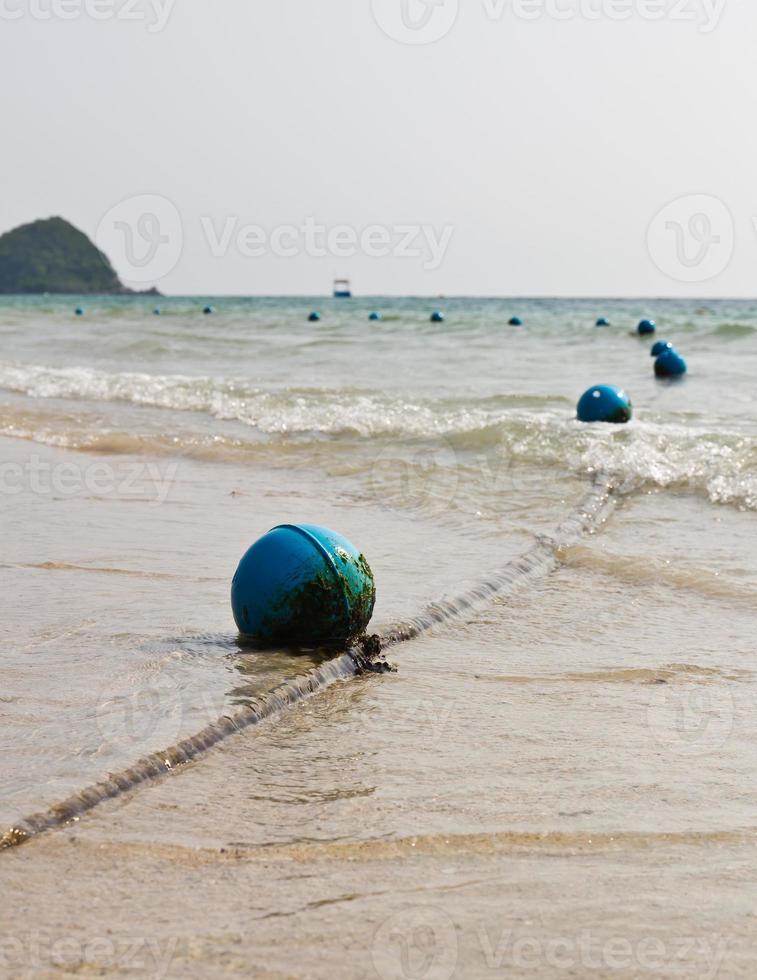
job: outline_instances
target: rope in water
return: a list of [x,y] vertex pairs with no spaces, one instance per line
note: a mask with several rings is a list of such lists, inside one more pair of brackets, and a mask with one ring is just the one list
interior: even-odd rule
[[486,605],[495,597],[509,594],[529,581],[546,574],[559,564],[561,551],[604,522],[615,505],[614,488],[609,476],[597,475],[591,490],[571,515],[549,536],[540,537],[530,550],[510,562],[484,582],[456,599],[432,604],[418,617],[389,627],[306,674],[279,686],[231,714],[222,716],[195,734],[162,751],[141,758],[132,766],[79,791],[48,809],[24,818],[0,837],[0,850],[18,845],[46,831],[61,827],[105,801],[114,798],[193,760],[227,738],[277,715],[287,708],[325,689],[334,683],[366,672],[390,669],[382,655],[383,650],[398,643],[414,639],[442,623],[465,617]]

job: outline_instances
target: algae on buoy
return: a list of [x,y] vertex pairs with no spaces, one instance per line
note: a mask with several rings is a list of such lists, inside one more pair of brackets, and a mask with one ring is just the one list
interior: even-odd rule
[[233,613],[239,632],[259,645],[315,645],[327,643],[347,643],[365,631],[373,611],[376,593],[373,575],[366,559],[348,540],[336,532],[316,525],[282,525],[275,528],[252,545],[241,560],[232,582],[231,599]]

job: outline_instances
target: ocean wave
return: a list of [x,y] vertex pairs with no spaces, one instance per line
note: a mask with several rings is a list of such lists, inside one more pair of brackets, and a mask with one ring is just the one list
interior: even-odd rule
[[[546,395],[503,395],[481,398],[404,398],[357,389],[292,388],[266,392],[242,380],[177,375],[111,374],[87,368],[58,368],[0,363],[0,386],[33,399],[74,399],[96,405],[32,411],[28,400],[0,408],[0,433],[63,447],[105,453],[183,454],[203,459],[286,462],[305,454],[310,465],[345,468],[358,477],[368,469],[375,483],[378,470],[418,470],[420,480],[431,463],[434,472],[456,469],[468,483],[486,479],[488,491],[512,487],[520,468],[532,467],[581,476],[594,472],[611,472],[628,490],[644,486],[702,492],[712,501],[757,511],[757,437],[716,419],[705,423],[693,416],[638,417],[628,426],[587,426],[574,421],[572,405],[564,398]],[[137,419],[133,405],[205,416],[194,422],[191,415],[144,415]],[[125,403],[126,419],[114,410],[105,415],[98,402]]]
[[712,336],[737,338],[754,335],[757,331],[753,326],[741,323],[724,323],[715,328],[712,332]]
[[203,377],[133,373],[112,374],[82,367],[60,368],[0,363],[0,388],[38,399],[76,399],[92,402],[124,402],[141,406],[207,414],[219,420],[239,422],[266,434],[288,433],[355,434],[365,437],[380,435],[405,435],[434,436],[481,430],[498,422],[506,405],[546,404],[550,399],[537,396],[521,396],[486,399],[473,407],[399,398],[353,389],[294,388],[276,392],[249,386],[245,381]]
[[757,439],[723,427],[715,429],[703,426],[636,421],[626,427],[586,426],[574,421],[559,421],[542,416],[533,420],[525,431],[504,430],[502,451],[522,462],[562,464],[575,473],[610,472],[623,481],[626,491],[646,486],[704,492],[712,502],[733,504],[751,510],[757,510]]

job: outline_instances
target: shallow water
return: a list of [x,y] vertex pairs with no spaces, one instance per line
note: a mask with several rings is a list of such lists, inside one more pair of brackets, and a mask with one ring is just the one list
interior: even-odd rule
[[[362,547],[378,579],[376,626],[406,619],[440,596],[454,597],[549,533],[577,506],[596,471],[612,472],[620,490],[618,507],[604,528],[559,551],[560,569],[464,620],[390,651],[399,673],[339,684],[276,720],[228,741],[181,774],[81,818],[76,839],[183,848],[270,849],[271,861],[334,860],[334,889],[353,893],[380,946],[354,962],[357,977],[391,956],[380,929],[398,900],[411,916],[418,903],[395,895],[402,874],[391,860],[377,870],[376,853],[385,847],[393,860],[414,846],[433,854],[433,881],[443,881],[445,862],[469,879],[481,856],[534,848],[535,834],[579,852],[588,839],[658,850],[663,861],[671,842],[698,850],[692,865],[708,865],[715,850],[751,841],[754,831],[757,575],[753,528],[757,506],[757,304],[734,302],[535,300],[214,300],[216,315],[202,316],[203,299],[161,300],[161,318],[147,299],[86,300],[87,317],[72,316],[77,299],[29,298],[0,301],[0,417],[3,525],[0,720],[0,824],[9,824],[183,737],[318,661],[316,652],[254,653],[237,645],[227,598],[231,574],[247,545],[274,524],[297,520],[335,526]],[[636,419],[626,427],[583,426],[573,420],[575,400],[587,386],[600,382],[621,383],[633,397]],[[277,940],[260,922],[285,911],[303,928],[315,920],[281,870],[252,903],[258,943]],[[649,346],[630,332],[648,314],[689,361],[690,376],[676,385],[654,380]],[[465,891],[434,886],[433,906],[459,930],[470,915]],[[575,868],[556,873],[552,912],[569,920]],[[729,872],[709,864],[710,888],[726,888]],[[364,944],[363,927],[347,917],[345,935]],[[446,309],[445,325],[427,323],[433,305]],[[487,892],[479,913],[486,921],[498,899]],[[370,889],[355,881],[354,864],[370,871]],[[282,952],[276,969],[303,975]],[[460,976],[479,974],[463,952]],[[523,329],[505,325],[513,312],[525,318]],[[320,307],[322,323],[306,323],[307,311]],[[366,320],[373,307],[385,311],[379,325]],[[612,328],[594,328],[598,315],[610,316]],[[599,877],[613,865],[594,855]],[[323,946],[323,974],[336,963]]]

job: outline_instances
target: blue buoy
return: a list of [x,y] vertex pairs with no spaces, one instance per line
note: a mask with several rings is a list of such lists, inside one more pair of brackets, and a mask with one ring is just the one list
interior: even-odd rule
[[211,305],[209,305],[204,307],[203,312],[205,315],[209,315],[215,313],[215,308]]
[[523,326],[523,320],[517,316],[512,316],[509,321],[509,325],[514,326]]
[[374,311],[370,313],[369,318],[370,321],[382,321],[382,314]]
[[593,422],[624,423],[630,421],[632,414],[632,406],[629,396],[621,389],[614,386],[598,385],[587,390],[582,396],[577,405],[577,417],[579,421],[589,423]]
[[308,320],[310,322],[319,322],[321,319],[321,314],[315,311],[310,313]]
[[643,319],[638,325],[637,330],[638,334],[643,335],[652,334],[656,332],[656,325],[655,321],[648,319]]
[[153,311],[153,315],[158,316],[160,316],[162,311],[159,307],[156,307]]
[[432,313],[430,318],[431,322],[435,323],[439,323],[444,322],[445,318],[444,314],[440,311],[436,311]]
[[334,642],[345,643],[361,634],[369,623],[375,603],[375,586],[372,572],[364,556],[346,539],[334,531],[314,525],[280,525],[258,540],[243,556],[232,581],[231,601],[234,618],[240,633],[262,646],[285,645],[315,645]]
[[85,312],[84,308],[78,306],[75,310],[75,315],[78,316],[84,316]]
[[596,322],[596,327],[605,327],[610,326],[610,320],[604,317],[599,317]]
[[673,349],[673,345],[669,342],[660,340],[654,343],[652,347],[650,352],[652,357],[657,357],[661,354],[668,349]]
[[664,378],[679,377],[687,373],[687,365],[684,359],[672,347],[660,353],[655,362],[654,369],[657,377]]

